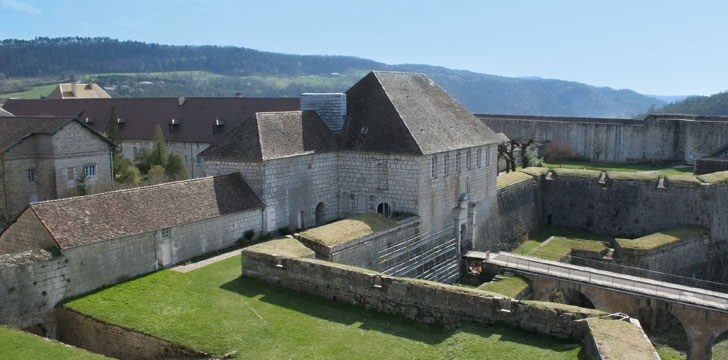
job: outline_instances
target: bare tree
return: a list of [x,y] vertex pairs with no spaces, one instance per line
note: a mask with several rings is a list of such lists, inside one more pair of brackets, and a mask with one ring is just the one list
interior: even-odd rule
[[577,154],[569,144],[555,142],[551,142],[546,145],[546,148],[544,158],[547,162],[554,163],[559,163],[560,168],[563,162],[563,161],[573,159],[577,157]]

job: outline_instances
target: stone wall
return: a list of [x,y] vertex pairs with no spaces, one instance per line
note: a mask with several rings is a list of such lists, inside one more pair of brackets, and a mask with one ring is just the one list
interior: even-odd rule
[[225,175],[237,172],[240,173],[248,185],[252,188],[254,192],[260,196],[264,193],[263,182],[263,167],[261,162],[253,162],[235,161],[220,159],[206,159],[208,160],[203,160],[205,173],[209,176],[216,176]]
[[485,237],[476,245],[476,249],[499,250],[510,250],[525,240],[531,232],[535,231],[542,224],[541,193],[541,186],[542,176],[529,176],[524,180],[511,184],[497,190],[496,215],[486,223]]
[[450,324],[461,322],[477,322],[490,324],[499,321],[531,331],[564,338],[582,339],[587,330],[586,323],[578,319],[602,313],[597,311],[549,303],[517,301],[473,289],[446,285],[430,281],[391,277],[367,270],[328,262],[320,260],[284,257],[258,251],[244,250],[242,260],[243,275],[258,279],[279,286],[379,311],[385,313],[427,323]]
[[[648,270],[692,277],[692,269],[697,265],[701,264],[707,259],[711,258],[716,250],[724,254],[726,249],[716,249],[716,244],[712,244],[712,239],[707,233],[690,236],[668,244],[649,249],[642,249],[623,247],[619,241],[615,241],[615,246],[614,259],[617,264]],[[726,243],[724,241],[716,243]]]
[[585,118],[535,116],[477,114],[476,116],[496,132],[502,132],[511,139],[525,138],[543,142],[549,141],[570,144],[577,153],[594,161],[621,162],[653,162],[676,161],[691,163],[700,157],[711,155],[728,144],[728,118],[724,117],[661,114],[648,116],[645,120]]
[[67,176],[67,168],[74,168],[76,177],[83,174],[85,165],[95,165],[95,175],[86,178],[86,192],[90,194],[113,190],[113,178],[112,151],[110,145],[75,122],[71,122],[52,136],[54,180],[53,186],[56,190],[56,198],[79,195],[75,188],[75,184],[69,188],[69,180]]
[[89,292],[101,287],[116,284],[156,270],[162,265],[174,264],[204,253],[233,245],[249,229],[260,231],[262,218],[261,209],[232,214],[171,228],[169,241],[163,243],[160,230],[65,249],[59,254],[54,255],[43,250],[35,250],[14,254],[0,255],[0,292],[9,294],[0,296],[0,322],[23,328],[42,323],[52,326],[53,308],[59,301]]
[[192,349],[139,332],[134,331],[93,318],[62,307],[57,308],[58,340],[96,353],[119,359],[133,359],[210,358],[209,354]]

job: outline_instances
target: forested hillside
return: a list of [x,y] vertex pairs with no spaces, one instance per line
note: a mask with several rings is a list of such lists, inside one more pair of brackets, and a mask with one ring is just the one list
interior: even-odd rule
[[670,104],[654,111],[658,113],[700,114],[701,115],[728,115],[728,92],[724,92],[708,96],[696,96],[685,99],[681,101]]
[[38,85],[74,79],[91,80],[111,89],[112,96],[172,96],[183,93],[189,96],[232,96],[237,93],[247,96],[297,96],[302,92],[344,91],[370,70],[412,71],[425,73],[473,112],[488,113],[610,117],[629,117],[646,111],[652,106],[661,106],[665,102],[627,90],[617,90],[564,81],[534,78],[511,78],[425,65],[391,65],[360,58],[341,56],[307,56],[272,53],[237,47],[201,46],[174,46],[115,40],[107,38],[37,38],[33,40],[3,40],[0,44],[0,93],[14,93]]

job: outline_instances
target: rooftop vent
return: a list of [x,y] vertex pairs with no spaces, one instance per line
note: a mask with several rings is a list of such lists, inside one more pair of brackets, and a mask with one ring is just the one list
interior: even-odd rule
[[336,132],[340,132],[344,124],[346,113],[346,94],[342,93],[303,93],[300,98],[301,104],[301,110],[307,111],[315,111],[331,131]]

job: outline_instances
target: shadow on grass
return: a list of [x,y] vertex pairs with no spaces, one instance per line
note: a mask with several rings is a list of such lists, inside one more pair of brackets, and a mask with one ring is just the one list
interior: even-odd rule
[[581,344],[577,341],[566,340],[534,333],[504,324],[489,325],[474,323],[467,323],[455,328],[438,325],[430,325],[390,315],[349,304],[341,303],[320,297],[275,286],[253,279],[242,276],[219,286],[223,289],[238,294],[254,301],[259,301],[328,321],[350,326],[356,326],[360,329],[375,331],[431,345],[441,344],[458,333],[464,333],[486,338],[497,337],[497,342],[510,342],[558,352],[570,351]]

